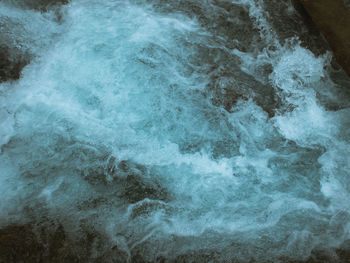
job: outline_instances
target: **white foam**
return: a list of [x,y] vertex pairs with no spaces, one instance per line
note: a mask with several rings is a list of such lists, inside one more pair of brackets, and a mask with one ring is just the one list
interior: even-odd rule
[[[267,258],[272,252],[302,259],[318,244],[313,237],[319,234],[320,243],[340,244],[345,238],[322,232],[319,227],[337,211],[349,209],[349,190],[346,186],[350,161],[346,119],[349,111],[329,112],[319,103],[317,88],[326,79],[331,82],[323,67],[329,62],[326,57],[316,57],[297,42],[291,41],[282,47],[276,41],[276,33],[267,22],[263,4],[252,1],[233,1],[250,7],[250,15],[268,44],[279,48],[270,52],[266,47],[255,54],[235,50],[231,53],[241,58],[242,78],[252,77],[261,65],[269,65],[274,71],[268,76],[256,76],[263,88],[272,85],[281,104],[276,106],[274,117],[270,117],[253,99],[239,100],[229,112],[211,102],[206,85],[211,79],[207,71],[208,65],[201,65],[197,50],[207,45],[212,48],[213,37],[198,21],[179,14],[158,13],[149,5],[134,5],[127,1],[92,1],[75,0],[67,6],[63,24],[54,26],[53,32],[65,30],[51,47],[40,50],[39,45],[26,40],[38,58],[24,69],[20,81],[1,84],[0,141],[3,151],[0,156],[0,190],[4,191],[6,198],[1,204],[0,211],[10,211],[13,204],[18,205],[18,214],[24,213],[22,208],[40,203],[53,215],[78,228],[80,221],[88,222],[107,235],[130,256],[132,250],[148,243],[159,243],[174,236],[196,239],[211,233],[212,237],[205,243],[198,243],[197,249],[211,249],[214,239],[227,239],[229,243],[256,244],[264,234],[276,248],[265,247]],[[133,183],[130,176],[135,176],[135,182],[128,189],[134,188],[141,200],[133,200],[123,188]],[[186,247],[173,245],[174,253],[186,252]],[[345,219],[340,224],[347,230],[349,225]],[[6,221],[9,215],[1,214],[1,220]],[[29,10],[42,22],[41,15]],[[17,18],[19,10],[11,11]]]

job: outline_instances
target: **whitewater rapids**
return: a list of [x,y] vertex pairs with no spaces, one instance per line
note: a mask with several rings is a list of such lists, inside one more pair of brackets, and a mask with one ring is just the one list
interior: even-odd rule
[[6,70],[0,84],[0,228],[12,224],[32,224],[34,230],[63,228],[74,249],[75,256],[83,262],[254,262],[279,262],[319,260],[320,254],[329,262],[340,262],[344,253],[350,250],[350,80],[337,64],[322,37],[302,17],[295,1],[213,0],[76,0],[56,2],[52,1],[6,1],[0,1],[0,45],[6,54]]

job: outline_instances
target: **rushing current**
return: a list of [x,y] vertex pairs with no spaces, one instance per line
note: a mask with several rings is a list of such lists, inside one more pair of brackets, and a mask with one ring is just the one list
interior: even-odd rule
[[[42,250],[42,262],[305,262],[346,262],[350,257],[350,79],[338,65],[324,39],[306,16],[299,4],[293,0],[100,0],[47,1],[41,0],[1,0],[0,5],[0,228],[6,229],[10,226],[29,226]],[[54,252],[58,261],[49,260]],[[53,247],[67,255],[62,257]]]

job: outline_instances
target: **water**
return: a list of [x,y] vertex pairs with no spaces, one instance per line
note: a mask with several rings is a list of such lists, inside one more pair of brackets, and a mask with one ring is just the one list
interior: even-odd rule
[[0,189],[2,193],[0,207],[0,226],[31,223],[38,236],[43,227],[48,233],[62,226],[76,257],[85,262],[242,262],[283,262],[308,260],[334,262],[345,260],[350,240],[350,80],[334,61],[327,45],[317,31],[295,9],[301,9],[295,1],[212,0],[150,1],[132,0],[73,0],[69,2],[0,1],[1,46],[7,60],[0,87]]

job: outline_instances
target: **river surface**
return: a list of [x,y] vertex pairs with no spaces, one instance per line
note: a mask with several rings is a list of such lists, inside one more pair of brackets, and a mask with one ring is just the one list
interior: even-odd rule
[[31,223],[35,229],[62,227],[78,256],[88,262],[293,262],[341,262],[350,248],[350,80],[334,60],[328,46],[296,1],[280,0],[122,0],[21,1],[3,0],[0,4],[0,40],[2,64],[0,90],[0,226]]

